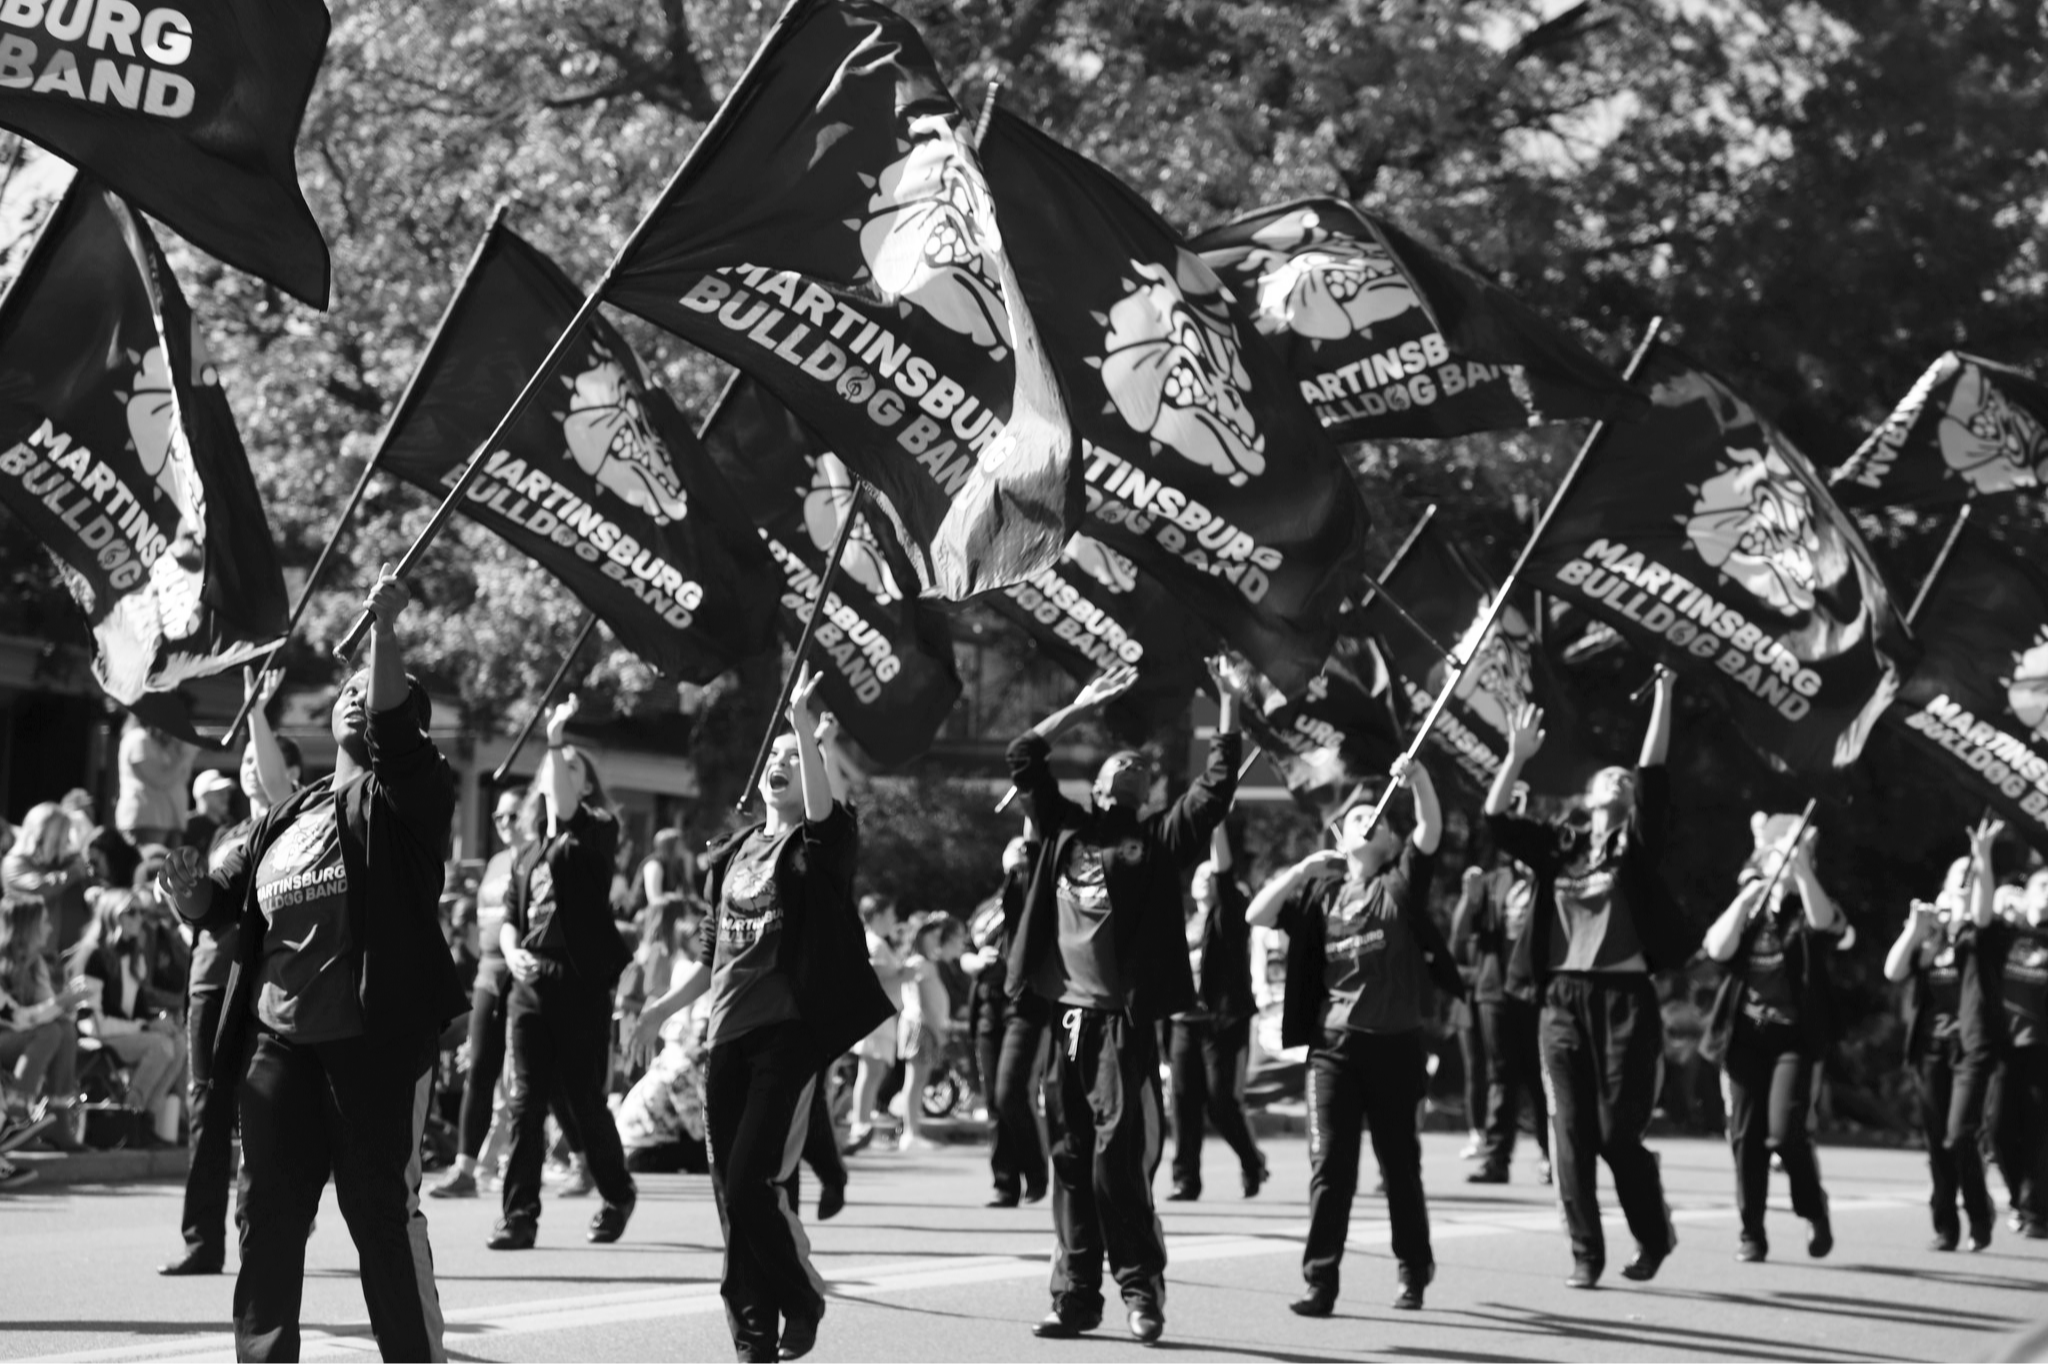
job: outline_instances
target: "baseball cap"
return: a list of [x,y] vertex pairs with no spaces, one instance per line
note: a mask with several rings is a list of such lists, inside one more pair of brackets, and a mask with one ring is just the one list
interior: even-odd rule
[[232,791],[237,789],[238,783],[218,769],[209,769],[195,775],[192,785],[192,797],[195,802],[216,791]]

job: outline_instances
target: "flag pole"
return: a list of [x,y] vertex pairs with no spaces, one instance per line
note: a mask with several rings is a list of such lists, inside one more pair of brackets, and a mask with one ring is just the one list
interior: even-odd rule
[[745,783],[735,804],[735,811],[743,813],[752,799],[754,788],[760,778],[779,727],[779,718],[789,703],[806,654],[826,609],[828,599],[841,571],[844,552],[870,494],[866,481],[856,478],[854,499],[831,547],[815,598],[807,617],[792,659]]
[[1975,498],[1974,491],[1963,505],[1905,616],[1906,626],[1911,627],[1925,603],[1936,581],[1946,565],[1973,510]]
[[490,779],[493,786],[502,784],[508,772],[517,759],[535,727],[566,678],[571,666],[594,631],[598,618],[594,611],[586,610],[582,623],[555,672],[544,689],[537,703],[517,734],[507,755],[492,773]]
[[1784,871],[1806,830],[1816,809],[1818,796],[1809,797],[1787,844],[1785,855],[1780,858],[1764,888],[1764,899],[1766,903]]
[[[498,445],[540,394],[600,306],[614,277],[646,237],[668,200],[706,152],[720,143],[729,123],[738,116],[730,99],[722,104],[592,288],[560,336],[486,439],[478,445],[459,477],[401,559],[394,573],[402,578],[411,573],[443,529],[484,468],[484,457]],[[805,6],[809,0],[790,0],[732,88],[744,89],[797,10]],[[343,657],[351,656],[372,623],[370,612],[360,614],[334,652]]]
[[[374,451],[357,481],[294,604],[281,639],[267,655],[258,671],[259,676],[273,667],[295,631],[346,528],[364,496],[392,431],[410,410],[420,376],[440,346],[447,325],[492,236],[508,215],[511,201],[501,198],[494,206],[484,234],[480,238],[429,338],[420,358],[379,434]],[[222,737],[222,747],[231,746],[249,712],[249,702],[247,698]]]
[[[1474,636],[1475,646],[1471,657],[1450,656],[1451,671],[1396,766],[1396,771],[1414,762],[1437,720],[1447,707],[1470,664],[1479,652],[1476,643],[1484,641],[1498,622],[1513,589],[1555,515],[1574,486],[1587,461],[1605,435],[1608,423],[1602,418],[1588,434],[1484,616]],[[1653,317],[1622,375],[1624,381],[1631,380],[1659,336],[1663,318]],[[1389,781],[1373,806],[1367,830],[1377,826],[1398,784]]]
[[977,150],[985,136],[994,111],[1003,82],[1001,76],[991,78],[986,88],[983,101],[973,131],[973,144]]
[[1407,534],[1376,578],[1368,574],[1362,575],[1366,578],[1369,590],[1359,604],[1357,611],[1362,612],[1370,606],[1376,596],[1384,593],[1383,579],[1396,571],[1419,540],[1426,526],[1432,521],[1438,510],[1436,503],[1430,503],[1425,508],[1420,518]]

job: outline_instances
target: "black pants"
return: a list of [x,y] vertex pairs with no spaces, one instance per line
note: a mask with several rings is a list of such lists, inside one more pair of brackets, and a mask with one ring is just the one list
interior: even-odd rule
[[623,1149],[603,1092],[604,1061],[610,1044],[612,1000],[609,988],[594,988],[578,979],[564,964],[544,961],[542,973],[532,981],[513,983],[508,1006],[507,1033],[513,1080],[507,1107],[511,1135],[502,1190],[502,1220],[509,1226],[537,1226],[541,1210],[541,1177],[545,1154],[544,1122],[549,1095],[557,1093],[581,1138],[590,1174],[603,1200],[614,1205],[631,1203],[636,1187],[625,1167]]
[[782,1321],[790,1318],[819,1319],[824,1311],[823,1283],[811,1265],[809,1243],[788,1190],[804,1146],[817,1075],[810,1059],[809,1040],[800,1022],[787,1022],[753,1030],[731,1041],[715,1043],[708,1054],[704,1101],[712,1187],[726,1248],[721,1283],[730,1332],[741,1361],[775,1361]]
[[1546,1159],[1550,1153],[1550,1129],[1548,1107],[1543,1088],[1539,1038],[1539,1012],[1533,1004],[1505,995],[1501,999],[1477,1003],[1474,1008],[1484,1043],[1486,1071],[1486,1095],[1484,1131],[1484,1163],[1488,1170],[1507,1170],[1518,1135],[1522,1100],[1526,1096],[1533,1110],[1537,1145]]
[[1162,1151],[1163,1125],[1156,1033],[1152,1025],[1135,1023],[1125,1014],[1054,1005],[1052,1056],[1044,1086],[1052,1177],[1051,1203],[1056,1236],[1050,1286],[1053,1308],[1072,1317],[1099,1313],[1103,1306],[1102,1282],[1105,1260],[1128,1308],[1164,1312],[1166,1247],[1151,1188]]
[[[488,1135],[497,1084],[502,1073],[507,1051],[507,1025],[512,978],[501,963],[495,973],[487,963],[473,988],[468,1035],[469,1066],[464,1079],[458,1122],[458,1153],[474,1160],[481,1152]],[[580,1153],[584,1147],[573,1115],[563,1101],[561,1087],[556,1085],[549,1096],[549,1108],[560,1126],[569,1150]]]
[[1646,1253],[1665,1255],[1676,1243],[1656,1158],[1642,1142],[1653,1111],[1662,1057],[1662,1020],[1654,988],[1644,975],[1571,973],[1554,976],[1547,989],[1540,1027],[1546,1093],[1553,1115],[1557,1182],[1575,1257],[1605,1266],[1605,1244],[1597,1192],[1597,1160],[1606,1160],[1628,1227]]
[[983,1002],[977,1021],[977,1060],[993,1129],[990,1162],[995,1191],[1007,1197],[1042,1196],[1047,1186],[1046,1158],[1033,1099],[1040,1078],[1048,1006],[1036,996],[1013,1002],[1000,996]]
[[189,1065],[189,1115],[191,1151],[183,1204],[182,1230],[187,1256],[216,1260],[224,1259],[230,1186],[233,1180],[233,1136],[235,1124],[236,1088],[232,1082],[216,1085],[211,1074],[211,1059],[222,1010],[223,992],[218,989],[202,989],[191,993],[186,1021]]
[[1426,1051],[1420,1030],[1383,1034],[1328,1029],[1322,1044],[1310,1050],[1307,1070],[1310,1174],[1310,1220],[1303,1260],[1303,1275],[1309,1286],[1336,1293],[1359,1173],[1362,1127],[1369,1127],[1373,1149],[1385,1182],[1393,1254],[1403,1267],[1423,1268],[1434,1264],[1422,1177],[1417,1108],[1427,1089]]
[[1987,1187],[1980,1137],[1985,1108],[1988,1059],[1966,1057],[1957,1038],[1933,1041],[1917,1063],[1918,1119],[1927,1152],[1932,1185],[1930,1203],[1933,1225],[1938,1235],[1953,1239],[1961,1237],[1958,1201],[1973,1230],[1988,1231],[1996,1218]]
[[1484,1129],[1487,1110],[1489,1061],[1488,1043],[1478,1015],[1478,1006],[1460,1003],[1453,1008],[1453,1021],[1461,1055],[1464,1101],[1469,1129],[1476,1133]]
[[1728,1134],[1734,1159],[1737,1200],[1743,1240],[1766,1244],[1765,1219],[1772,1152],[1778,1153],[1787,1176],[1794,1214],[1809,1221],[1826,1215],[1827,1204],[1809,1127],[1811,1090],[1817,1067],[1814,1057],[1802,1050],[1797,1032],[1783,1027],[1755,1028],[1738,1021],[1722,1064],[1728,1114]]
[[[827,1099],[829,1068],[817,1076],[807,1110],[806,1130],[801,1152],[801,1164],[807,1165],[822,1186],[843,1188],[848,1182],[848,1171],[841,1154]],[[800,1206],[801,1178],[800,1169],[793,1169],[786,1184],[787,1196],[792,1207]]]
[[1202,1185],[1201,1156],[1206,1119],[1231,1148],[1246,1173],[1262,1169],[1263,1159],[1249,1129],[1243,1106],[1244,1067],[1250,1039],[1250,1019],[1220,1024],[1213,1021],[1174,1021],[1169,1055],[1173,1090],[1175,1149],[1172,1171],[1175,1187],[1199,1193]]
[[298,1360],[306,1241],[326,1183],[333,1177],[340,1209],[359,1253],[359,1276],[373,1331],[385,1361],[444,1361],[442,1326],[426,1220],[419,1207],[420,1149],[436,1054],[436,1034],[300,1045],[258,1027],[236,1091],[245,1155],[237,1190],[240,1268],[232,1299],[237,1358],[255,1361]]
[[2010,1049],[2003,1058],[2001,1144],[2007,1179],[2014,1187],[2014,1203],[2025,1222],[2048,1226],[2048,1045]]

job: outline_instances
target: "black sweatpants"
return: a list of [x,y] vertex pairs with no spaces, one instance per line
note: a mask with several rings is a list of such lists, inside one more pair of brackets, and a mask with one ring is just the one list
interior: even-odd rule
[[1662,1020],[1654,988],[1645,974],[1559,973],[1549,983],[1540,1023],[1544,1081],[1553,1116],[1557,1182],[1575,1258],[1605,1266],[1605,1243],[1597,1191],[1597,1160],[1605,1159],[1630,1230],[1645,1252],[1664,1255],[1677,1243],[1656,1158],[1642,1142],[1654,1109],[1663,1049]]
[[1817,1068],[1816,1059],[1802,1051],[1797,1031],[1782,1027],[1756,1028],[1738,1021],[1722,1063],[1729,1136],[1735,1167],[1737,1202],[1743,1240],[1766,1245],[1765,1220],[1772,1152],[1779,1155],[1789,1182],[1793,1212],[1808,1221],[1825,1215],[1827,1206],[1809,1126],[1811,1089]]
[[[473,989],[468,1029],[469,1066],[465,1074],[458,1123],[458,1153],[474,1160],[481,1152],[488,1135],[496,1089],[505,1062],[510,991],[513,981],[501,958],[486,960]],[[567,1145],[572,1152],[583,1151],[580,1134],[557,1085],[549,1097],[549,1107],[561,1128]]]
[[211,1073],[211,1060],[223,1006],[222,989],[200,989],[191,993],[186,1023],[188,1045],[190,1157],[182,1211],[182,1232],[187,1256],[216,1260],[224,1258],[230,1187],[234,1179],[232,1142],[235,1125],[236,1087],[232,1077],[217,1085]]
[[[841,1153],[827,1098],[829,1069],[817,1076],[807,1109],[806,1132],[801,1151],[801,1165],[807,1165],[822,1186],[843,1188],[848,1182],[848,1171]],[[792,1207],[801,1206],[801,1171],[793,1168],[786,1185],[786,1193]]]
[[811,1265],[809,1243],[788,1190],[805,1143],[817,1075],[811,1064],[809,1039],[801,1022],[791,1021],[752,1030],[733,1040],[716,1042],[708,1053],[704,1104],[712,1188],[726,1247],[721,1284],[731,1334],[740,1361],[776,1361],[782,1321],[792,1318],[819,1319],[825,1310],[823,1283]]
[[1550,1118],[1543,1086],[1539,1039],[1539,1011],[1535,1005],[1508,995],[1473,1006],[1483,1037],[1486,1062],[1486,1099],[1484,1131],[1484,1165],[1487,1170],[1507,1170],[1518,1135],[1522,1101],[1526,1096],[1533,1110],[1537,1145],[1546,1159],[1550,1154]]
[[1454,1022],[1461,1058],[1463,1094],[1468,1129],[1479,1133],[1485,1126],[1489,1090],[1488,1079],[1490,1064],[1488,1041],[1479,1017],[1479,1005],[1461,1002],[1453,1006]]
[[1996,1217],[1988,1189],[1980,1139],[1990,1067],[1987,1059],[1967,1057],[1957,1038],[1933,1041],[1917,1062],[1918,1120],[1927,1154],[1931,1179],[1930,1207],[1934,1229],[1943,1238],[1960,1239],[1959,1203],[1972,1228],[1989,1231]]
[[358,1251],[358,1273],[375,1338],[386,1361],[444,1361],[442,1324],[427,1225],[419,1206],[420,1144],[430,1094],[437,1035],[298,1045],[257,1026],[236,1092],[245,1156],[239,1179],[237,1221],[240,1238],[240,1268],[232,1299],[237,1358],[249,1361],[296,1361],[300,1353],[300,1319],[306,1243],[326,1183],[332,1175],[340,1209]]
[[1055,1004],[1052,1054],[1044,1085],[1052,1177],[1051,1199],[1056,1241],[1049,1286],[1054,1310],[1075,1317],[1100,1313],[1105,1260],[1128,1308],[1164,1312],[1167,1255],[1151,1187],[1162,1152],[1163,1126],[1156,1031],[1152,1024],[1137,1024],[1126,1015]]
[[1174,1020],[1169,1056],[1173,1090],[1175,1145],[1172,1172],[1175,1187],[1199,1193],[1202,1187],[1201,1158],[1206,1119],[1229,1145],[1246,1173],[1258,1170],[1264,1161],[1249,1129],[1243,1105],[1246,1060],[1250,1038],[1250,1019],[1221,1024],[1208,1020]]
[[542,973],[531,981],[513,983],[508,1006],[507,1037],[513,1080],[507,1106],[511,1135],[502,1190],[502,1220],[509,1226],[537,1226],[541,1211],[541,1180],[546,1148],[544,1122],[550,1095],[558,1094],[582,1141],[589,1172],[602,1198],[613,1206],[633,1202],[636,1192],[614,1121],[605,1101],[602,1076],[611,1038],[612,997],[609,988],[596,989],[579,980],[565,964],[544,961]]
[[1361,1126],[1369,1127],[1373,1149],[1385,1182],[1393,1255],[1402,1266],[1421,1270],[1434,1264],[1422,1177],[1417,1108],[1427,1090],[1426,1050],[1420,1029],[1386,1034],[1333,1029],[1309,1053],[1307,1077],[1309,1125],[1310,1219],[1303,1261],[1303,1275],[1310,1287],[1337,1293],[1361,1158]]
[[993,1130],[990,1161],[994,1190],[1005,1197],[1042,1197],[1047,1185],[1047,1160],[1033,1100],[1042,1071],[1048,1005],[1034,995],[1018,1002],[1002,998],[984,1001],[977,1019],[977,1060]]
[[2002,1092],[2005,1161],[2008,1179],[2016,1186],[2014,1203],[2026,1223],[2048,1226],[2048,1045],[2010,1049],[2004,1056]]

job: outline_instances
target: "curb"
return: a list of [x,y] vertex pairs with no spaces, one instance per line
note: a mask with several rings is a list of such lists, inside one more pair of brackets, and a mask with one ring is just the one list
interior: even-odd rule
[[183,1147],[148,1150],[92,1151],[76,1154],[35,1151],[18,1151],[8,1154],[8,1160],[22,1168],[35,1171],[38,1177],[30,1191],[53,1185],[123,1183],[153,1180],[183,1179],[189,1166],[190,1152]]

